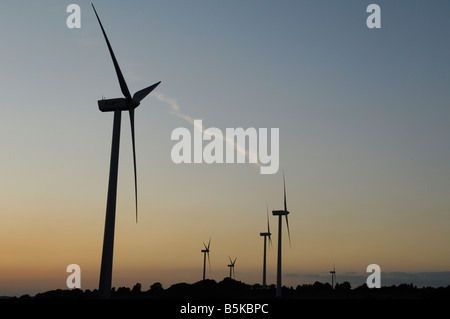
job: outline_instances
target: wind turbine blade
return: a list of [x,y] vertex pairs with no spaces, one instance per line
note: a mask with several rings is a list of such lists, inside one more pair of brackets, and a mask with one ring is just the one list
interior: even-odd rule
[[[232,263],[233,265],[234,266],[234,265],[236,261],[237,257],[236,257]],[[234,267],[233,267],[233,268],[234,268]]]
[[287,211],[287,207],[286,196],[286,192],[285,179],[284,170],[283,172],[283,176],[284,192],[284,210]]
[[129,111],[130,121],[132,140],[133,162],[134,162],[134,175],[135,193],[135,197],[136,217],[136,224],[138,220],[138,214],[137,195],[137,171],[136,160],[135,141],[135,136],[134,117],[134,110],[132,107]]
[[211,239],[210,237],[207,248],[209,251]]
[[93,4],[91,3],[92,6],[103,33],[106,42],[113,62],[119,82],[121,90],[126,99],[130,102],[132,99],[126,83],[115,56],[107,36],[99,17]]
[[288,235],[289,241],[289,245],[291,246],[290,232],[288,220],[288,215],[285,215],[287,228]]
[[232,264],[233,263],[230,257],[229,256],[230,264]]
[[210,259],[209,250],[207,252],[208,260],[209,270],[211,274],[211,270]]
[[267,218],[267,222],[268,232],[269,236],[268,234],[269,240],[269,246],[272,247],[271,235],[270,228],[269,217],[268,210],[268,206],[266,201],[266,206]]
[[160,81],[146,88],[136,92],[133,96],[133,100],[140,102],[162,82]]

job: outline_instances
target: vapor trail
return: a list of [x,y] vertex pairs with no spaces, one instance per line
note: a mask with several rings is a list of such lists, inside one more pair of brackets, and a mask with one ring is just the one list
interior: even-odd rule
[[[168,97],[161,93],[155,91],[154,95],[157,99],[169,105],[170,108],[169,113],[182,119],[193,125],[198,129],[204,134],[211,136],[211,134],[206,131],[205,127],[201,126],[201,127],[197,125],[192,117],[181,112],[180,107],[176,99],[172,98],[173,97]],[[232,139],[226,136],[221,137],[221,139],[229,145],[234,147],[235,150],[249,158],[258,159],[257,155],[253,152],[251,153],[243,148],[239,145]],[[258,162],[254,164],[258,167],[262,166]]]

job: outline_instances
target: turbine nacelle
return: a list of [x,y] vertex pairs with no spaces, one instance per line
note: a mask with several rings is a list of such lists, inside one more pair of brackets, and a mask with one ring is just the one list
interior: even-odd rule
[[140,103],[139,101],[133,101],[130,103],[124,98],[114,98],[112,99],[106,99],[98,100],[98,104],[99,110],[103,112],[120,111],[129,111],[130,109],[134,109],[141,104]]
[[276,210],[272,211],[272,213],[274,216],[287,215],[289,214],[289,211],[283,210]]
[[262,232],[261,234],[260,232],[260,236],[271,236],[271,233],[266,232]]
[[160,81],[156,83],[135,93],[132,98],[123,98],[103,99],[98,101],[99,110],[103,112],[117,111],[128,111],[133,110],[139,106],[143,98],[144,98],[158,86],[161,82]]

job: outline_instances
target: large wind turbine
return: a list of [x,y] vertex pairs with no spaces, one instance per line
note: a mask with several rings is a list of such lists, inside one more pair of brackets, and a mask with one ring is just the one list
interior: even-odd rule
[[273,216],[278,216],[278,245],[277,268],[277,280],[276,297],[281,297],[281,280],[282,282],[281,273],[281,264],[282,242],[282,216],[285,216],[289,240],[290,245],[290,233],[289,229],[288,216],[289,212],[287,209],[286,194],[285,177],[283,172],[284,195],[284,210],[276,210],[272,211]]
[[330,272],[332,280],[331,286],[333,290],[335,286],[334,286],[336,283],[336,277],[335,264],[332,271],[330,271]]
[[203,243],[203,244],[205,248],[206,249],[202,249],[201,251],[204,255],[203,275],[203,280],[205,280],[206,268],[206,255],[208,255],[208,259],[209,267],[211,270],[210,263],[210,256],[209,258],[210,246],[211,239],[210,237],[207,247],[205,243]]
[[235,275],[234,268],[237,257],[236,257],[233,262],[229,256],[230,263],[231,264],[227,265],[230,269],[230,274],[229,278],[231,279],[235,279]]
[[266,203],[267,219],[267,232],[263,232],[259,235],[264,237],[264,245],[263,264],[263,287],[265,290],[266,286],[266,246],[267,238],[268,236],[270,245],[272,245],[270,227],[269,222],[269,218],[267,205]]
[[137,221],[137,175],[136,164],[135,141],[134,118],[134,110],[147,95],[160,84],[160,81],[135,93],[132,98],[113,51],[102,24],[93,4],[92,6],[100,26],[115,68],[121,90],[125,98],[103,99],[98,101],[99,111],[106,112],[114,111],[113,130],[108,191],[106,212],[102,259],[101,266],[99,288],[99,295],[103,298],[109,298],[111,293],[114,237],[116,205],[117,183],[121,121],[121,111],[129,111],[131,131],[134,168],[135,197],[136,213],[136,223]]

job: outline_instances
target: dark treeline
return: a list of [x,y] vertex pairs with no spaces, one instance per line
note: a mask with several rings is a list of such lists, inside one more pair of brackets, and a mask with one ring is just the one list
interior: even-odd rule
[[[275,285],[270,285],[264,290],[260,284],[251,285],[225,277],[223,281],[217,282],[213,280],[203,280],[192,284],[184,283],[176,283],[165,290],[159,281],[151,285],[146,291],[139,282],[133,288],[123,287],[113,288],[111,297],[115,299],[216,299],[224,298],[239,299],[275,299]],[[378,289],[369,289],[366,284],[352,289],[350,283],[344,282],[336,285],[334,290],[329,283],[317,283],[300,285],[295,288],[283,287],[282,294],[284,299],[437,299],[450,299],[450,286],[436,288],[430,287],[418,288],[411,284],[405,284],[382,287]],[[98,291],[75,289],[67,290],[58,289],[36,294],[34,297],[25,294],[17,299],[53,299],[57,298],[70,299],[98,299]]]

